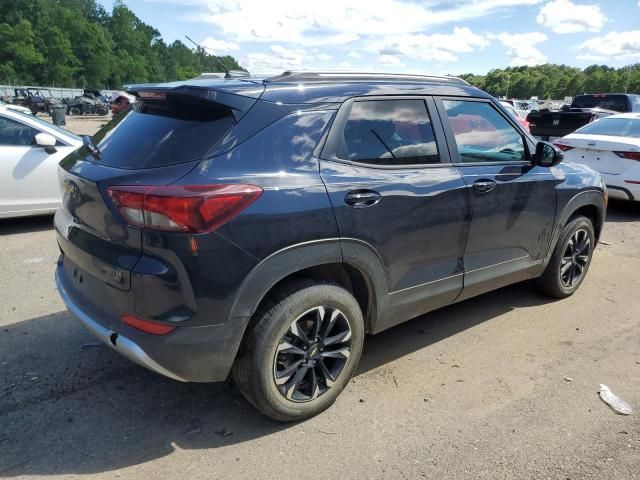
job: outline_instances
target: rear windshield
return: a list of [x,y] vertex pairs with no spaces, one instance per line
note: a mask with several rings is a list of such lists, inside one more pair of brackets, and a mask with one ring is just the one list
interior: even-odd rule
[[127,169],[142,169],[179,164],[201,159],[233,126],[235,122],[230,109],[215,103],[198,101],[188,97],[168,94],[164,100],[137,101],[127,110],[117,115],[93,137],[93,142],[97,145],[101,155],[97,162],[104,165]]
[[640,119],[630,118],[604,118],[589,124],[577,130],[575,133],[584,134],[604,135],[626,137],[640,138]]
[[582,95],[575,97],[571,106],[574,108],[599,108],[623,112],[629,112],[627,96],[623,95],[608,95],[602,94],[600,95]]

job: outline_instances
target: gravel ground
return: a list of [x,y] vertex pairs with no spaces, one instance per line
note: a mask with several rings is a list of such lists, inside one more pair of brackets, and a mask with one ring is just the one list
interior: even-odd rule
[[[106,116],[89,115],[73,116],[68,115],[65,117],[66,125],[61,126],[64,128],[79,135],[92,135],[100,128],[108,122],[111,118],[111,112]],[[43,114],[39,114],[38,117],[49,122],[53,122],[51,116]]]
[[[50,476],[69,477],[91,474],[97,478],[170,479],[179,477],[193,479],[312,477],[321,479],[350,478],[515,479],[632,479],[640,477],[640,297],[637,278],[640,267],[640,207],[622,204],[611,205],[606,228],[585,283],[572,298],[554,302],[535,293],[529,284],[519,284],[428,314],[366,340],[364,355],[355,379],[330,410],[310,420],[295,424],[280,424],[258,415],[229,384],[181,384],[149,372],[100,345],[66,313],[52,279],[57,249],[50,217],[0,222],[0,419],[0,476],[30,478]],[[606,384],[635,409],[631,416],[618,416],[597,397],[599,383]]]

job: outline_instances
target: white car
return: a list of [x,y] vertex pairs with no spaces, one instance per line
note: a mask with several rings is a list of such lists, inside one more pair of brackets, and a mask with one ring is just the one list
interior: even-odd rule
[[570,134],[555,141],[555,145],[564,151],[564,157],[567,161],[584,164],[601,173],[606,185],[610,197],[635,201],[640,201],[640,113],[625,113],[608,116],[588,124]]
[[83,144],[82,138],[72,133],[31,115],[5,106],[0,106],[0,218],[49,214],[54,212],[62,200],[57,175],[57,164],[65,157]]

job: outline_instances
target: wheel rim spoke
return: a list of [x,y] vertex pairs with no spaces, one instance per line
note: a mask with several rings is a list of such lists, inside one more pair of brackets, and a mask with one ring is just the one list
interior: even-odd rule
[[298,323],[298,319],[292,323],[290,328],[290,332],[295,336],[302,342],[308,345],[309,341],[309,340],[306,334],[299,325]]
[[291,381],[285,384],[286,396],[288,399],[292,399],[293,396],[309,371],[309,367],[306,365],[302,365],[296,372]]
[[285,384],[294,374],[298,369],[298,368],[303,362],[303,360],[299,360],[293,363],[288,367],[283,370],[276,372],[276,384],[281,385]]
[[315,400],[333,386],[349,361],[351,350],[352,331],[348,320],[342,312],[334,307],[324,305],[308,310],[292,321],[289,328],[282,337],[275,350],[273,373],[276,387],[285,398],[295,402],[303,402]]
[[572,287],[582,279],[589,261],[590,251],[590,238],[588,233],[585,229],[580,229],[573,234],[566,245],[561,262],[560,271],[560,279],[562,284],[566,287]]
[[348,359],[350,355],[350,348],[345,346],[339,348],[335,350],[326,350],[321,354],[325,358],[333,358]]
[[322,376],[327,387],[328,388],[329,388],[334,385],[335,379],[331,373],[327,368],[324,362],[323,358],[318,364],[320,372]]
[[297,355],[302,355],[302,356],[306,355],[305,351],[286,341],[282,341],[278,346],[277,348],[277,352],[280,353],[287,353]]

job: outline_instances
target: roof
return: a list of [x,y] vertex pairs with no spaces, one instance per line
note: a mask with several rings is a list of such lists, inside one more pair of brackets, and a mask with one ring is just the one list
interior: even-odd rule
[[288,104],[327,103],[340,103],[349,98],[356,96],[391,95],[436,95],[490,97],[486,93],[470,85],[462,79],[448,76],[440,76],[370,73],[330,72],[295,72],[287,71],[280,75],[263,77],[247,77],[219,78],[206,75],[195,79],[167,83],[130,85],[125,86],[125,91],[133,93],[144,91],[173,90],[174,92],[209,97],[203,90],[208,90],[268,101]]

